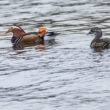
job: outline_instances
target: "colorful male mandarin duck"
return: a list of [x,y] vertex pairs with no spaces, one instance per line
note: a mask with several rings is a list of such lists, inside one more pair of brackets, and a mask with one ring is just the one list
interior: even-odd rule
[[44,27],[40,27],[38,32],[33,32],[25,33],[23,29],[19,26],[16,26],[19,28],[15,28],[11,27],[9,29],[6,33],[12,32],[13,34],[13,38],[12,36],[11,42],[15,44],[22,42],[32,42],[44,40],[43,39],[46,33],[48,33],[48,30]]
[[107,38],[101,39],[102,35],[102,33],[101,29],[97,27],[92,27],[94,28],[91,28],[89,33],[87,34],[94,34],[95,37],[92,41],[90,45],[91,48],[108,48],[110,45],[110,38]]

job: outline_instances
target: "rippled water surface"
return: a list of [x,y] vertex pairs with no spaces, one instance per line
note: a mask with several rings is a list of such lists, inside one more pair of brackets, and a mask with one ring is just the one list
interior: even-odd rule
[[[22,0],[24,1],[16,0],[0,0],[0,110],[109,110],[110,108],[110,49],[99,51],[95,51],[90,48],[90,43],[93,38],[92,36],[87,36],[86,34],[92,26],[98,26],[102,28],[104,37],[110,37],[110,0],[30,0]],[[58,34],[54,40],[47,40],[42,44],[36,45],[38,44],[27,45],[20,48],[14,48],[10,41],[12,34],[5,34],[9,27],[15,23],[21,25],[26,32],[37,31],[38,27],[42,26],[47,27],[49,31],[54,31]]]

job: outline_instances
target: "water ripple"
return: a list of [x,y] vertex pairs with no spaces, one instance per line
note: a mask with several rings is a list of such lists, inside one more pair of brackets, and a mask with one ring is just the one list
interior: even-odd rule
[[[57,110],[74,110],[72,109],[81,110],[100,110],[107,110],[110,106],[110,88],[109,90],[110,82],[110,67],[109,69],[110,61],[110,50],[96,50],[90,49],[90,43],[93,38],[86,35],[91,27],[98,26],[102,28],[104,37],[109,37],[110,34],[109,29],[110,28],[109,23],[110,22],[109,17],[110,8],[109,7],[110,1],[100,0],[101,1],[91,0],[74,0],[66,1],[58,0],[60,1],[52,0],[26,0],[22,1],[16,0],[0,0],[0,11],[1,9],[0,19],[0,55],[0,110],[8,110],[6,109],[14,110]],[[11,26],[15,23],[21,25],[26,32],[37,31],[38,27],[43,26],[47,27],[49,31],[53,31],[57,33],[55,40],[50,40],[40,44],[21,45],[17,47],[12,45],[10,41],[12,34],[6,35],[4,32],[8,30],[9,26]]]

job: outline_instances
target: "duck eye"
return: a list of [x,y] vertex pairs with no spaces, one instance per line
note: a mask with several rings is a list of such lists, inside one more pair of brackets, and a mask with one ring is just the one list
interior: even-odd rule
[[92,32],[96,32],[98,30],[96,28],[92,30]]
[[98,29],[99,28],[95,28],[94,31],[96,32]]
[[92,30],[91,28],[91,32],[94,32],[93,28]]
[[97,29],[94,29],[94,31],[95,33]]

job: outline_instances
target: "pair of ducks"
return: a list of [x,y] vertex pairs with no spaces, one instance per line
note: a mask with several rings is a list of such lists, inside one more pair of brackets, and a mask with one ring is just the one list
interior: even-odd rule
[[[23,42],[31,42],[40,41],[44,40],[44,37],[47,36],[52,36],[55,34],[52,32],[48,32],[48,30],[44,27],[40,27],[38,32],[34,32],[26,33],[25,32],[20,26],[16,25],[17,28],[10,27],[8,31],[6,33],[12,32],[13,34],[13,36],[11,40],[12,43],[17,44]],[[95,37],[92,41],[90,45],[91,48],[101,48],[105,49],[103,48],[108,48],[110,44],[110,38],[101,39],[102,35],[102,33],[101,29],[97,27],[92,27],[94,28],[91,28],[89,33],[87,34],[94,34],[95,36]]]

